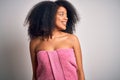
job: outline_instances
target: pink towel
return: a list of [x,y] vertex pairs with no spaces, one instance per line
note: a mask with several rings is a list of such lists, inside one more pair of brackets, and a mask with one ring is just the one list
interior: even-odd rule
[[39,51],[37,54],[38,65],[37,70],[37,80],[78,80],[77,73],[77,67],[75,58],[73,49],[71,48],[67,48],[69,49],[59,49],[52,51]]

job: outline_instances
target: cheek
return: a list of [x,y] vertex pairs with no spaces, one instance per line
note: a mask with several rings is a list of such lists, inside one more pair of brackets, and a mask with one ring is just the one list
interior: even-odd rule
[[56,23],[56,27],[60,26],[61,24],[61,19],[60,18],[56,18],[55,25]]

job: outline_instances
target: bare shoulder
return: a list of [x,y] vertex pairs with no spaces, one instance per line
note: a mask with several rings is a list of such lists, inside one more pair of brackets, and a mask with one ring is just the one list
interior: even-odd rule
[[35,53],[37,45],[40,43],[40,39],[38,38],[33,38],[35,39],[31,39],[29,45],[31,51],[33,52],[34,51]]
[[78,37],[76,35],[72,34],[70,34],[71,38],[74,39],[78,39]]
[[67,42],[70,42],[70,45],[71,43],[73,48],[77,45],[79,44],[79,40],[77,36],[76,35],[67,33]]
[[74,42],[78,42],[79,41],[77,36],[73,34],[68,34],[68,38]]

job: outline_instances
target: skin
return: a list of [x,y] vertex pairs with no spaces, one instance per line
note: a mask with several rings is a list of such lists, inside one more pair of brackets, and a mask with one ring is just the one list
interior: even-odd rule
[[82,63],[82,55],[79,41],[77,37],[75,35],[67,33],[62,32],[59,30],[65,30],[66,28],[66,24],[68,19],[67,16],[67,12],[65,8],[63,7],[59,7],[57,12],[56,15],[56,20],[55,25],[56,23],[56,27],[53,31],[53,33],[52,38],[48,39],[49,40],[45,39],[44,42],[40,37],[33,39],[31,39],[29,49],[30,47],[30,52],[32,65],[33,71],[33,80],[37,80],[35,76],[36,76],[37,60],[36,55],[38,51],[42,50],[51,51],[62,48],[73,48],[74,50],[76,61],[78,68],[77,70],[78,74],[78,80],[84,80],[84,75]]

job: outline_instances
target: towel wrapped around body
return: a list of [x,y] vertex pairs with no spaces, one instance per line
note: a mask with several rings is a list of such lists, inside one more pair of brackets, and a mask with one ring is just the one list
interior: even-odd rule
[[72,48],[67,48],[69,49],[59,49],[52,51],[40,51],[37,53],[37,57],[38,63],[36,74],[37,72],[36,78],[37,76],[37,80],[78,80],[77,71],[77,67],[75,58],[74,51]]

